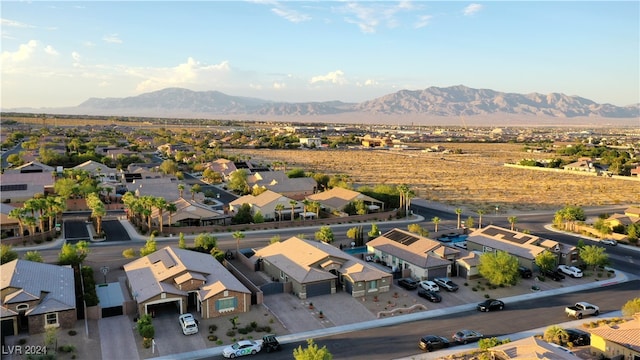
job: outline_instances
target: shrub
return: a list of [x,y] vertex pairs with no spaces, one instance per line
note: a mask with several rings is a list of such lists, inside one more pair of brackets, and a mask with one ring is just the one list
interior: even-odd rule
[[256,329],[258,325],[257,322],[253,321],[250,323],[250,327],[255,329],[255,327]]
[[20,344],[18,345],[23,345],[27,343],[27,339],[25,338],[21,338],[22,339],[19,339],[18,343]]
[[216,341],[217,346],[218,345],[222,345],[223,343],[223,341],[219,339]]
[[213,324],[211,325],[209,325],[209,332],[213,332],[217,330],[217,325]]
[[68,333],[68,335],[73,336],[74,336],[78,333],[74,330],[69,330]]
[[218,339],[219,338],[215,335],[209,335],[208,338],[209,341],[217,341]]
[[226,335],[229,337],[232,337],[236,335],[236,332],[234,330],[231,330],[227,331]]
[[58,348],[58,350],[61,352],[68,353],[75,352],[76,349],[75,346],[71,345],[63,345]]
[[148,349],[149,348],[151,347],[152,341],[153,339],[148,338],[144,338],[143,341],[143,347]]
[[245,335],[249,332],[247,329],[248,328],[240,328],[239,330],[238,328],[238,333]]
[[490,295],[488,294],[484,294],[484,297],[487,299],[491,298],[490,297]]

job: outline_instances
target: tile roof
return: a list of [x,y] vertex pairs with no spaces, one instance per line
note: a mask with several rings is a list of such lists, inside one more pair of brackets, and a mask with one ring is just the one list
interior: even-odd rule
[[356,281],[376,280],[390,275],[350,255],[331,245],[322,242],[300,239],[296,237],[292,237],[284,241],[275,243],[257,250],[251,260],[256,261],[261,258],[271,263],[299,283],[307,283],[336,278],[334,274],[330,273],[327,269],[339,266],[338,272]]
[[441,258],[444,254],[457,254],[459,251],[445,247],[440,242],[399,229],[395,228],[368,242],[367,247],[374,248],[422,268],[426,268],[439,267],[451,264],[449,260]]
[[579,360],[580,358],[556,347],[544,341],[531,336],[526,338],[514,341],[501,345],[490,348],[489,350],[493,352],[499,352],[507,356],[501,358],[517,360]]
[[614,325],[604,325],[594,328],[587,329],[587,331],[604,339],[613,342],[630,349],[640,352],[640,313],[637,313],[632,320]]
[[196,278],[204,278],[207,286],[218,281],[224,285],[224,289],[247,293],[251,292],[218,261],[210,255],[193,251],[169,247],[165,247],[151,254],[124,265],[124,269],[130,284],[132,293],[139,303],[149,299],[164,292],[179,295],[187,295],[184,291],[177,288],[175,284],[184,280],[186,276]]
[[26,314],[29,315],[75,309],[76,305],[74,273],[72,268],[68,266],[62,266],[17,259],[1,265],[0,283],[3,293],[8,289],[19,289],[17,292],[5,297],[5,302],[12,303],[41,299],[40,303],[30,309]]
[[333,208],[340,209],[350,202],[358,199],[363,201],[381,204],[382,202],[353,190],[336,187],[326,191],[307,196],[307,199],[314,201],[318,201],[323,204]]
[[229,203],[230,206],[240,206],[245,203],[257,206],[257,207],[262,208],[269,204],[274,203],[282,203],[286,208],[290,208],[289,202],[293,200],[271,190],[267,190],[256,196],[251,195],[251,194],[240,197]]
[[[469,235],[466,241],[499,250],[505,251],[513,255],[532,260],[539,254],[546,250],[548,245],[559,245],[555,241],[544,239],[534,236],[490,225],[484,228],[476,230]],[[534,243],[541,243],[546,245],[544,246],[534,245]]]

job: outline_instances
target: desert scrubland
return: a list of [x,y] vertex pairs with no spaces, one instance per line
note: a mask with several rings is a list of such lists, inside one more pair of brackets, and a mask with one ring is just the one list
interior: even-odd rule
[[[569,204],[587,207],[609,205],[640,204],[640,182],[636,181],[581,175],[576,173],[540,171],[517,168],[505,167],[503,163],[511,163],[534,156],[523,151],[523,144],[489,144],[451,143],[442,145],[449,149],[462,149],[462,154],[425,153],[418,151],[358,150],[291,150],[235,149],[228,152],[251,157],[252,161],[268,163],[275,161],[287,161],[287,168],[301,168],[308,171],[330,174],[348,174],[355,185],[408,184],[418,197],[474,210],[483,209],[490,215],[498,205],[501,212],[513,210],[556,209]],[[551,157],[551,154],[539,154],[539,158]]]

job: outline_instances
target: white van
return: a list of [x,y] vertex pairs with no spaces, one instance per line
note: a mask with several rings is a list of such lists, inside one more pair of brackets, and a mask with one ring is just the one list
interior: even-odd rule
[[180,315],[179,320],[182,330],[183,334],[186,335],[196,334],[198,331],[198,326],[196,321],[192,314],[188,313],[186,314]]

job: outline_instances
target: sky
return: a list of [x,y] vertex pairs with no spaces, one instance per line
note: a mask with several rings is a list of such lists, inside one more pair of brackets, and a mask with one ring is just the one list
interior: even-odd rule
[[620,106],[640,103],[640,2],[550,1],[500,1],[478,2],[456,1],[190,1],[4,1],[0,2],[1,34],[1,109],[77,106],[89,98],[124,98],[172,87],[201,91],[218,91],[231,95],[289,102],[329,101],[361,102],[399,91],[461,85],[510,93],[561,93]]

